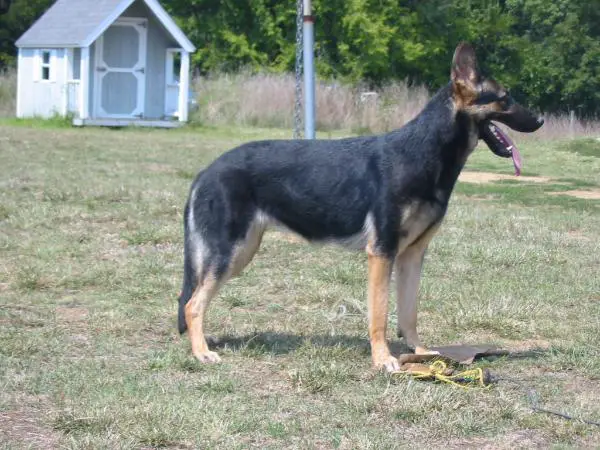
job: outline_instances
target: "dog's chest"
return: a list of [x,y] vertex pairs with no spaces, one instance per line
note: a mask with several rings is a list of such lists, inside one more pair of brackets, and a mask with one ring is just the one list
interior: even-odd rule
[[441,221],[445,213],[445,203],[434,201],[416,200],[400,207],[400,214],[399,227],[400,235],[407,237],[411,240],[417,237],[433,225]]

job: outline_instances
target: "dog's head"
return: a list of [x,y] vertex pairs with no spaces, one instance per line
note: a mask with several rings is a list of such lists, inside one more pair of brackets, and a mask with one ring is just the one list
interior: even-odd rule
[[543,125],[544,120],[519,104],[512,98],[507,90],[492,78],[483,77],[479,71],[475,53],[472,47],[466,43],[462,43],[456,48],[453,59],[451,74],[454,104],[456,109],[469,115],[477,126],[479,136],[496,155],[507,158],[512,157],[515,164],[516,173],[520,174],[520,157],[512,140],[498,127],[492,121],[500,122],[517,131],[524,132],[534,132]]

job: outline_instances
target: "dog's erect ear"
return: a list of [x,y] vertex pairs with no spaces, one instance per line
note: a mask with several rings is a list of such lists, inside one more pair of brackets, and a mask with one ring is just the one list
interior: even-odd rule
[[451,73],[451,79],[454,85],[460,88],[459,91],[461,91],[465,88],[475,93],[477,90],[477,85],[479,80],[479,76],[475,52],[472,46],[468,43],[462,42],[456,48],[453,59]]

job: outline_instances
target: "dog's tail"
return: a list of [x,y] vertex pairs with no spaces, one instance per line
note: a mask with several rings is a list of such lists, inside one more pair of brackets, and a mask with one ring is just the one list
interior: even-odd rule
[[180,334],[187,332],[187,325],[185,317],[185,307],[192,295],[195,289],[195,276],[188,257],[185,254],[184,259],[184,273],[182,290],[179,296],[178,323],[178,329]]
[[186,218],[188,217],[189,209],[190,207],[188,202],[185,207],[184,218],[184,267],[183,282],[181,292],[179,296],[178,323],[178,329],[180,334],[186,333],[187,325],[185,318],[185,306],[190,299],[196,287],[197,280],[196,282],[195,270],[192,263],[191,253],[188,236],[189,232]]

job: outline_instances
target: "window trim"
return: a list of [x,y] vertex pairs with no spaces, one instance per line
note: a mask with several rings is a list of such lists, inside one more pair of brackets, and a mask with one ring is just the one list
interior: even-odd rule
[[178,48],[167,48],[166,61],[165,70],[166,80],[166,85],[173,87],[178,87],[180,83],[179,76],[180,78],[180,73],[175,73],[175,61],[178,55],[181,61],[182,55],[182,49]]
[[[34,76],[35,81],[45,83],[50,83],[55,82],[56,78],[56,74],[57,66],[56,62],[57,50],[55,49],[38,49],[36,52],[35,77]],[[47,79],[43,77],[45,67],[48,69],[48,77]],[[48,63],[44,62],[44,56],[46,53],[48,56]]]

